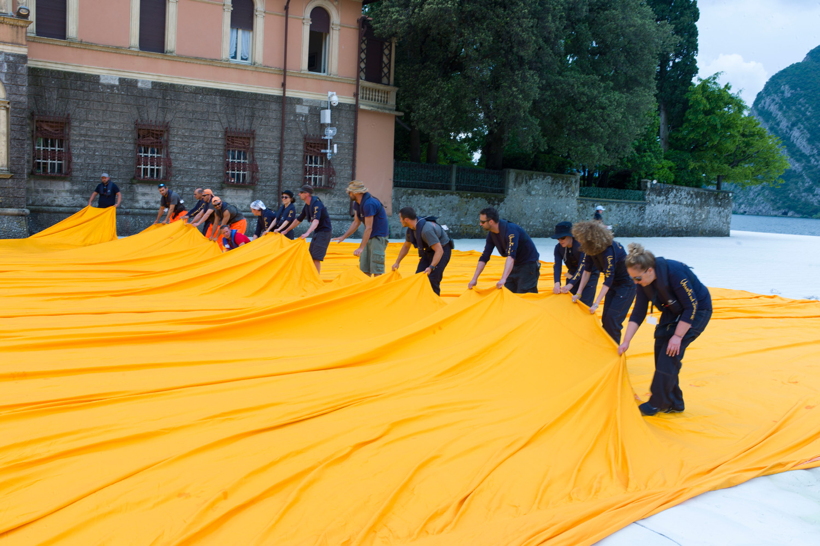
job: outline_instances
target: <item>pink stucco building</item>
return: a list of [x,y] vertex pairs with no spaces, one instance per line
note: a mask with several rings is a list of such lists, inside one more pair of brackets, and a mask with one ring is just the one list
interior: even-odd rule
[[[156,210],[156,181],[165,181],[187,196],[196,187],[208,186],[244,207],[256,198],[276,203],[279,191],[312,182],[340,220],[347,217],[347,198],[343,190],[350,178],[360,179],[389,207],[391,202],[396,89],[393,85],[394,41],[376,39],[362,15],[363,0],[0,0],[0,51],[5,69],[0,75],[9,123],[7,178],[0,178],[0,209],[29,208],[35,229],[82,205],[100,172],[109,172],[124,192],[123,231],[136,231],[142,211]],[[323,138],[329,126],[337,130],[333,139]],[[335,93],[339,104],[330,103],[328,93]],[[25,187],[25,202],[20,202],[20,188]],[[330,108],[330,123],[321,114]]]

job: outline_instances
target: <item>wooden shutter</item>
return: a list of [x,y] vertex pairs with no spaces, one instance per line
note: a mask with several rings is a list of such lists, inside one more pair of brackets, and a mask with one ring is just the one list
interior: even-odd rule
[[67,0],[38,0],[36,7],[36,34],[39,36],[66,40],[67,16]]
[[254,5],[253,0],[232,0],[232,4],[233,8],[231,12],[231,28],[253,31]]
[[326,34],[329,34],[330,30],[330,17],[327,11],[320,7],[316,7],[311,11],[310,18],[311,20],[310,31],[318,32]]
[[139,44],[140,50],[162,53],[165,53],[165,40],[166,20],[167,0],[140,0],[140,11]]

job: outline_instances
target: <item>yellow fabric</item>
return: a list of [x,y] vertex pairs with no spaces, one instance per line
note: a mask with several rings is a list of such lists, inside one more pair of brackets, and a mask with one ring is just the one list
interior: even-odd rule
[[[152,228],[136,236],[84,248],[48,252],[37,246],[0,257],[0,545],[65,544],[480,545],[591,544],[623,526],[706,491],[734,485],[756,476],[820,464],[820,303],[714,289],[715,316],[704,334],[687,350],[681,382],[688,408],[683,414],[641,418],[635,394],[645,399],[652,371],[652,330],[645,324],[625,359],[586,309],[550,292],[524,298],[492,288],[504,261],[492,259],[476,291],[464,291],[478,255],[456,252],[445,274],[445,299],[434,296],[424,275],[412,275],[417,258],[408,255],[400,272],[369,279],[358,272],[352,244],[333,244],[321,276],[316,274],[305,242],[272,234],[225,254],[188,225],[177,223]],[[390,245],[387,266],[394,262],[398,245]]]
[[4,262],[14,255],[19,253],[38,254],[42,252],[74,248],[107,242],[117,239],[115,207],[99,208],[85,207],[70,217],[26,239],[0,240],[0,253],[3,257]]

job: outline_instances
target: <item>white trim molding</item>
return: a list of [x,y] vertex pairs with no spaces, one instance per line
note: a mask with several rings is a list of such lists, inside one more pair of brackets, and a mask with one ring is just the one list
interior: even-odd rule
[[36,36],[36,0],[27,0],[26,6],[29,8],[30,12],[29,18],[31,22],[30,26],[28,27],[27,34],[31,36]]
[[253,29],[254,34],[253,39],[253,44],[251,56],[252,63],[256,65],[262,65],[263,62],[265,17],[266,13],[265,6],[265,0],[255,0],[255,13]]
[[230,33],[231,13],[233,8],[232,4],[232,0],[223,0],[222,48],[221,57],[223,61],[229,61],[230,53]]
[[79,0],[67,0],[67,19],[66,40],[78,40],[79,9]]
[[166,19],[166,29],[165,34],[166,42],[165,49],[167,54],[175,54],[177,38],[178,5],[178,0],[167,0]]
[[[0,174],[9,174],[10,146],[10,102],[8,101],[4,85],[0,81]],[[3,178],[7,178],[5,175]]]
[[[112,76],[127,79],[142,80],[222,90],[238,91],[268,95],[282,95],[282,89],[278,85],[274,87],[225,82],[160,74],[153,74],[132,71],[50,61],[29,60],[29,67],[73,73]],[[288,97],[327,101],[327,92],[321,93],[295,90],[288,88]],[[345,104],[355,104],[355,98],[351,96],[339,95],[339,102]],[[243,67],[248,70],[255,71],[260,69],[247,65],[230,63],[230,68]],[[305,78],[305,74],[289,70],[288,75],[292,78]],[[355,84],[355,80],[350,79],[336,78],[335,81],[340,83]],[[265,72],[281,74],[281,69],[269,69]],[[218,61],[208,63],[200,63],[213,66],[225,63]],[[326,77],[321,79],[328,81],[334,81]]]
[[139,50],[140,24],[140,0],[130,0],[130,16],[129,39],[129,48],[135,50]]
[[308,57],[310,26],[311,24],[310,14],[313,9],[317,7],[321,7],[325,9],[330,16],[330,33],[328,37],[327,51],[326,70],[327,75],[334,76],[338,75],[338,67],[339,45],[341,22],[338,10],[334,4],[329,0],[311,0],[306,5],[303,16],[303,28],[301,62],[301,72],[308,72]]

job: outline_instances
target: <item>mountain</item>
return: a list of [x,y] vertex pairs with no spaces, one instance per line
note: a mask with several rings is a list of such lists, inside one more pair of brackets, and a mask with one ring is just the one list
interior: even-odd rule
[[761,186],[744,189],[733,188],[735,213],[770,215],[810,216],[820,217],[820,45],[808,53],[804,60],[780,71],[769,80],[755,99],[751,112],[771,133],[780,138],[786,148],[791,166],[783,175],[784,183],[778,187]]

